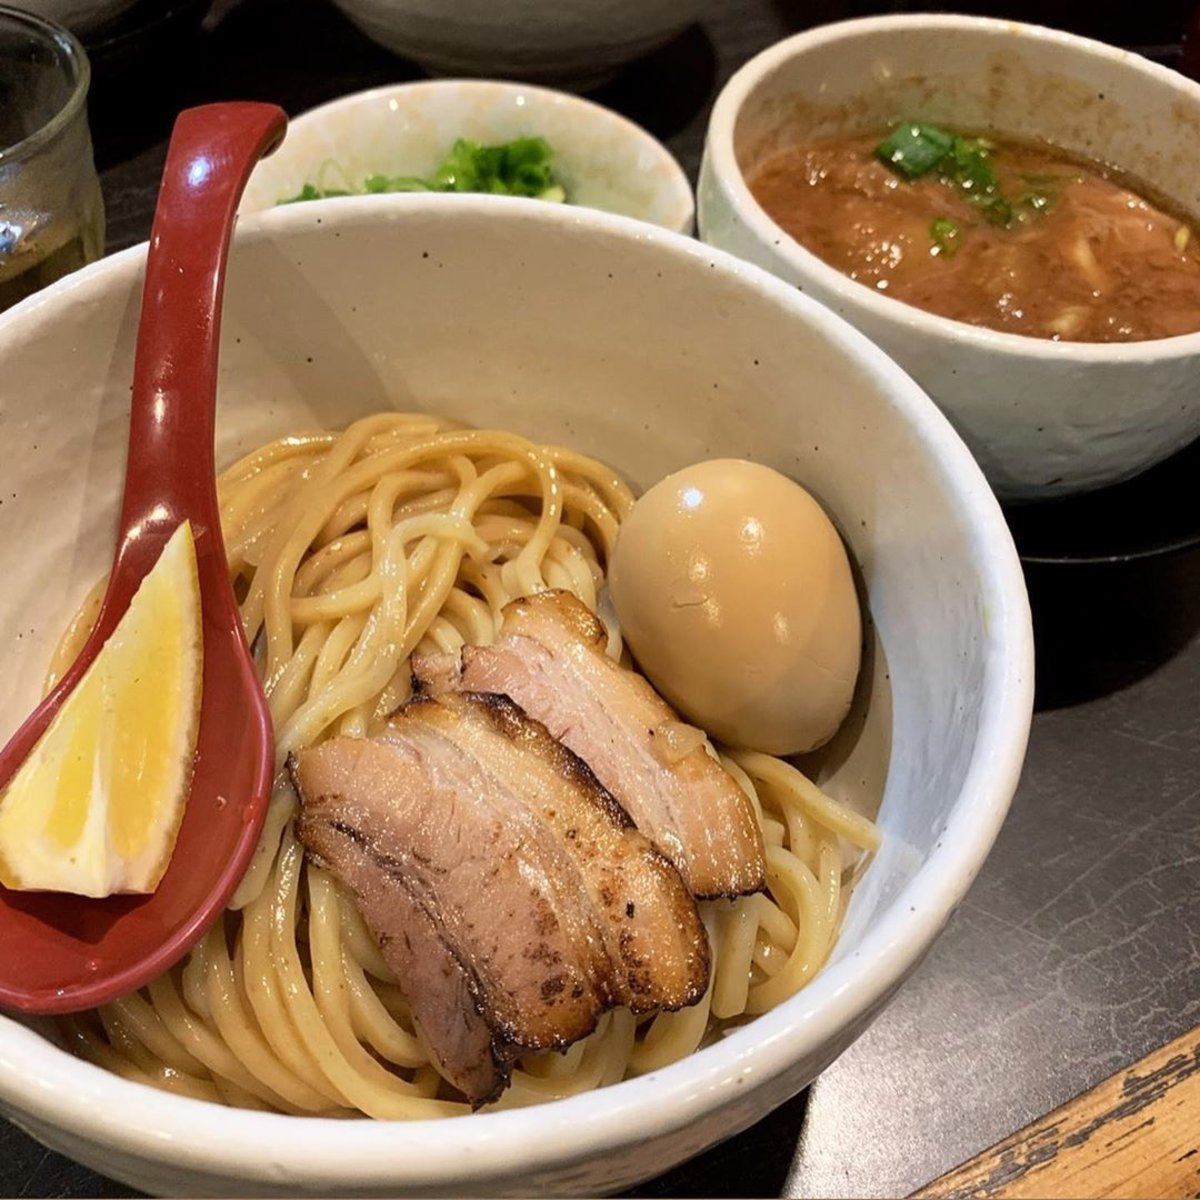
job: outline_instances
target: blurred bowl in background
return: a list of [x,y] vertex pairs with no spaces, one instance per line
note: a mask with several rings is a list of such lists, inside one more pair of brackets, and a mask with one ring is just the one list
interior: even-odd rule
[[502,0],[333,0],[343,13],[372,40],[398,54],[415,60],[435,74],[488,75],[561,83],[578,89],[595,85],[615,73],[619,67],[659,47],[695,20],[699,0]]
[[691,233],[694,211],[693,193],[683,170],[667,150],[646,131],[612,111],[565,93],[519,84],[490,81],[438,80],[387,86],[340,98],[292,120],[282,148],[258,164],[245,190],[240,209],[243,213],[270,208],[327,173],[355,188],[373,174],[429,177],[459,137],[494,145],[525,136],[543,136],[555,152],[554,175],[564,186],[570,203],[645,220],[676,232]]
[[78,37],[86,41],[103,28],[117,22],[130,10],[138,6],[144,0],[12,0],[15,7],[28,11],[68,28]]
[[[128,93],[146,85],[148,71],[157,77],[180,71],[180,59],[198,33],[202,22],[212,4],[212,0],[138,0],[133,5],[126,5],[119,19],[105,24],[84,38],[99,83],[122,87]],[[137,68],[139,75],[132,78],[124,71]]]

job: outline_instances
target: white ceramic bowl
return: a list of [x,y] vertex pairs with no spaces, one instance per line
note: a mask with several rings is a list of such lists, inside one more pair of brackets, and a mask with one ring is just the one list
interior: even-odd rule
[[[868,708],[819,773],[829,790],[879,814],[884,846],[855,892],[832,963],[798,996],[681,1063],[614,1087],[532,1109],[408,1124],[298,1118],[238,1111],[150,1090],[71,1057],[32,1029],[0,1017],[0,1108],[44,1143],[151,1194],[599,1194],[662,1171],[756,1121],[811,1080],[859,1034],[929,947],[989,852],[1018,779],[1031,711],[1033,671],[1029,615],[1017,558],[996,502],[975,463],[938,410],[889,359],[841,320],[768,274],[694,241],[611,215],[516,199],[412,196],[273,210],[241,222],[226,295],[219,405],[218,461],[285,431],[337,426],[379,407],[423,408],[573,446],[616,465],[639,488],[685,464],[718,454],[754,457],[806,482],[835,516],[850,544],[881,646],[861,697]],[[6,380],[0,518],[0,622],[8,631],[0,725],[4,737],[33,701],[50,648],[73,606],[104,567],[115,514],[144,250],[139,246],[85,270],[0,316],[0,374]]]
[[273,207],[281,198],[296,195],[306,182],[315,183],[323,169],[357,187],[372,174],[427,176],[434,171],[459,136],[493,145],[529,135],[543,135],[555,151],[555,169],[573,203],[627,215],[684,233],[691,232],[694,213],[692,190],[683,170],[667,149],[642,128],[606,108],[564,93],[528,85],[489,81],[441,80],[386,86],[337,99],[291,120],[283,146],[255,168],[239,207],[242,213]]
[[858,20],[817,28],[779,43],[750,61],[730,80],[713,109],[699,185],[699,225],[702,238],[767,268],[846,317],[908,370],[950,417],[1002,498],[1034,500],[1101,486],[1132,476],[1200,436],[1200,334],[1128,344],[1061,343],[995,332],[929,314],[849,280],[784,233],[756,203],[742,176],[764,154],[796,137],[875,131],[910,116],[971,131],[987,130],[1046,140],[1075,153],[1110,161],[1191,213],[1200,214],[1200,177],[1195,168],[1200,115],[1200,85],[1133,54],[1072,35],[1013,22],[957,16],[906,15]]
[[614,74],[620,66],[659,47],[697,18],[698,0],[502,0],[333,0],[363,33],[391,51],[416,60],[437,74],[478,74],[565,83],[577,88],[593,85]]

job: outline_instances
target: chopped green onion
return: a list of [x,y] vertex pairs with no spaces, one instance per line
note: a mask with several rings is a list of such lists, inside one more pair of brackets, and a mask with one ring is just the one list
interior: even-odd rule
[[992,192],[970,196],[971,202],[980,208],[986,221],[991,224],[1004,228],[1008,228],[1012,225],[1014,217],[1013,205],[1005,198]]
[[876,149],[876,156],[892,169],[910,180],[918,178],[936,169],[951,151],[954,139],[952,135],[934,126],[912,122],[907,122],[896,127],[891,133]]
[[374,175],[365,179],[362,188],[363,193],[376,194],[394,192],[424,192],[432,190],[427,181],[414,177]]
[[939,217],[933,219],[930,226],[930,234],[934,244],[933,253],[942,255],[948,258],[953,256],[959,248],[961,233],[959,228],[955,222],[948,218]]
[[[567,194],[553,173],[553,150],[542,137],[523,137],[504,144],[486,146],[468,139],[458,139],[442,162],[429,178],[376,174],[366,178],[358,191],[367,194],[402,192],[467,192],[520,196],[565,203]],[[280,201],[286,203],[353,194],[349,191],[326,189],[306,183],[298,194]]]
[[948,160],[943,163],[943,172],[973,197],[996,191],[998,187],[998,180],[990,161],[989,144],[979,139],[969,139],[954,134]]
[[970,138],[925,123],[907,122],[896,127],[876,148],[876,156],[894,171],[910,181],[937,172],[944,182],[957,186],[968,201],[978,208],[988,223],[1005,228],[1010,228],[1018,217],[1017,208],[1026,208],[1035,213],[1045,212],[1052,199],[1047,193],[1032,190],[1014,203],[1000,193],[999,180],[991,160],[995,144],[983,138]]
[[349,195],[350,192],[331,189],[320,189],[312,184],[306,183],[298,194],[282,199],[277,203],[284,204],[293,203],[329,197]]

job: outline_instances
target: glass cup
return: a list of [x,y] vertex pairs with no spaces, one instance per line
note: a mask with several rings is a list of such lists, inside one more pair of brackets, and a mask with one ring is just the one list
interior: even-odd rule
[[91,70],[83,48],[69,32],[33,15],[0,4],[0,311],[66,274],[102,256],[104,245],[104,210],[85,109]]

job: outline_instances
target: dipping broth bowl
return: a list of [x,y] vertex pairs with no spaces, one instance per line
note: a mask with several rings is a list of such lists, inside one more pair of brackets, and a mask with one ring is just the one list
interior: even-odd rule
[[698,192],[699,228],[702,239],[764,267],[844,316],[906,369],[950,417],[1002,499],[1032,501],[1101,487],[1133,476],[1200,436],[1200,333],[1150,341],[1106,344],[1059,342],[999,332],[936,316],[856,283],[800,245],[771,220],[752,195],[744,177],[765,156],[800,138],[874,132],[911,117],[958,129],[1046,141],[1069,152],[1113,165],[1187,213],[1200,214],[1200,178],[1195,169],[1200,123],[1200,85],[1134,54],[1077,36],[1013,22],[960,16],[906,15],[856,20],[820,27],[780,42],[747,63],[719,94],[709,126]]
[[[0,1017],[0,1111],[47,1145],[137,1189],[165,1195],[397,1195],[604,1194],[660,1172],[747,1127],[805,1086],[863,1031],[922,958],[971,883],[993,843],[1018,780],[1031,716],[1033,669],[1029,611],[1017,557],[998,505],[973,459],[937,408],[885,355],[838,317],[767,273],[682,236],[592,210],[496,197],[407,195],[277,209],[241,220],[230,257],[218,407],[218,464],[280,434],[340,426],[376,409],[425,410],[570,446],[610,463],[641,490],[683,465],[719,455],[752,458],[805,482],[838,524],[851,552],[873,630],[853,715],[813,771],[829,792],[878,817],[884,843],[854,891],[840,939],[826,968],[796,996],[679,1063],[624,1083],[532,1108],[413,1123],[307,1118],[243,1111],[153,1090],[69,1055],[50,1029]],[[23,635],[6,646],[9,689],[0,700],[0,734],[32,705],[51,649],[74,608],[103,570],[115,518],[145,247],[134,247],[79,273],[0,317],[0,369],[8,383],[0,466],[9,493],[0,509],[0,621]]]

